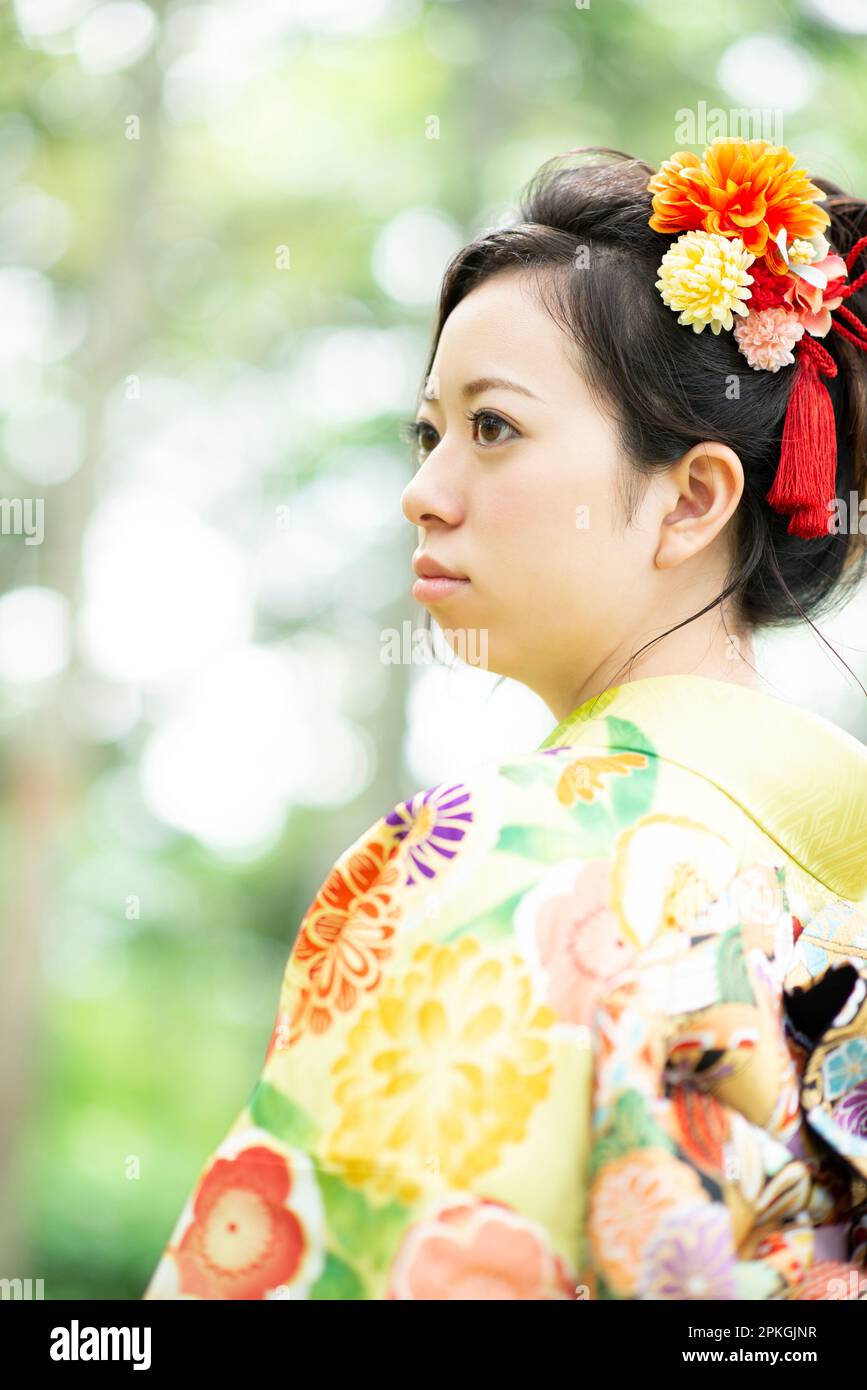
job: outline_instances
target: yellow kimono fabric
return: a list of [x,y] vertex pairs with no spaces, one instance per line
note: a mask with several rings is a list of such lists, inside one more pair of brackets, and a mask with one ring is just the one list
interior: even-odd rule
[[204,1165],[143,1297],[147,1299],[867,1299],[867,748],[828,721],[763,693],[693,675],[639,678],[580,706],[533,752],[484,765],[467,778],[425,789],[386,813],[338,858],[301,922],[288,962],[262,1073],[226,1138]]

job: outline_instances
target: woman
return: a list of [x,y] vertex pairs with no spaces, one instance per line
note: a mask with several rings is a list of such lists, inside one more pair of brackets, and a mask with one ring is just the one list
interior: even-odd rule
[[488,231],[456,256],[446,274],[424,398],[413,426],[419,462],[402,504],[419,537],[414,593],[456,647],[482,632],[490,667],[536,690],[559,722],[541,747],[416,794],[377,820],[335,863],[296,933],[262,1073],[225,1139],[204,1166],[145,1293],[145,1298],[644,1299],[867,1298],[867,749],[844,731],[767,689],[753,666],[753,633],[827,610],[863,578],[863,534],[828,520],[865,497],[864,295],[855,271],[866,205],[808,181],[787,150],[736,140],[666,162],[660,172],[608,150],[579,167],[544,166],[528,188],[518,226]]

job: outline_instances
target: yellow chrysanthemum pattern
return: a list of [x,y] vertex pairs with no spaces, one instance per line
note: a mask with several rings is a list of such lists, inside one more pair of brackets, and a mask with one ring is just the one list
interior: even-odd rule
[[332,1067],[339,1119],[323,1142],[323,1157],[353,1185],[411,1202],[440,1180],[454,1188],[468,1188],[479,1175],[497,1167],[503,1147],[523,1140],[535,1109],[548,1093],[555,1063],[549,1032],[557,1017],[552,1008],[535,1001],[530,975],[520,955],[488,947],[470,935],[452,944],[423,943],[415,950],[405,973],[394,975],[348,1033],[346,1049]]

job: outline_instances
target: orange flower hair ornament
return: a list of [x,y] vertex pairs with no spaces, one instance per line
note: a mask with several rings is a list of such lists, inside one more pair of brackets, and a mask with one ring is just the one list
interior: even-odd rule
[[[867,249],[867,236],[857,241],[844,260],[832,251],[823,231],[831,224],[827,211],[816,205],[827,197],[796,164],[790,150],[763,140],[736,140],[720,137],[706,148],[702,157],[678,150],[647,183],[654,207],[649,227],[663,234],[679,234],[660,262],[657,286],[665,303],[695,332],[733,330],[739,349],[753,369],[774,371],[797,362],[797,374],[787,407],[778,472],[765,500],[778,512],[789,517],[788,533],[810,539],[827,533],[836,477],[836,432],[832,401],[821,377],[835,378],[838,364],[819,341],[833,329],[867,352],[867,326],[842,301],[867,284],[867,271],[852,283],[845,283],[860,254]],[[836,311],[847,323],[832,317]]]

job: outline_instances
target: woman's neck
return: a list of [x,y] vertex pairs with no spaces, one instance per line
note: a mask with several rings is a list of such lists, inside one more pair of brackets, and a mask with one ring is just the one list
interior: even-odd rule
[[533,686],[559,722],[578,706],[610,687],[651,676],[691,674],[759,689],[764,689],[763,677],[757,672],[752,637],[748,631],[735,631],[730,622],[724,627],[717,609],[670,633],[630,662],[630,656],[653,637],[652,633],[639,635],[634,643],[623,643],[592,670],[574,677],[574,673],[566,673],[546,690]]

